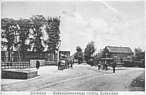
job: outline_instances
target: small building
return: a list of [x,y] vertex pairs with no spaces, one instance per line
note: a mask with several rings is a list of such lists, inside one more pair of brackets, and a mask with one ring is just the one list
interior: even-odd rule
[[131,49],[132,48],[127,47],[123,47],[111,46],[106,46],[104,49],[103,54],[103,58],[114,58],[112,59],[116,60],[117,64],[123,64],[123,60],[126,58],[132,57],[133,53]]

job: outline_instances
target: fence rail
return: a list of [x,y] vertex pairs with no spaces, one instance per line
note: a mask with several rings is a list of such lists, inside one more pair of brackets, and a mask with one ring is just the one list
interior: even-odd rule
[[23,69],[30,68],[30,62],[1,62],[1,68],[4,69]]

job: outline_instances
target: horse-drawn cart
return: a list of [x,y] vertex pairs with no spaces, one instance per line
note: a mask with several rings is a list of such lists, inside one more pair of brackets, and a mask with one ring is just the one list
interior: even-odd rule
[[58,66],[58,70],[61,70],[69,68],[69,64],[68,59],[70,56],[70,51],[59,51],[59,59]]

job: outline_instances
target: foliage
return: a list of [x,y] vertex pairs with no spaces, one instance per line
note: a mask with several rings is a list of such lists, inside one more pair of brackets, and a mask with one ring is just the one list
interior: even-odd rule
[[34,30],[34,34],[35,36],[32,42],[33,44],[34,42],[34,46],[33,51],[38,52],[43,52],[44,48],[41,42],[41,39],[42,33],[40,29],[40,27],[44,25],[46,22],[46,20],[44,16],[42,15],[34,15],[30,18],[32,22],[35,26],[32,28],[34,28],[33,32]]
[[145,67],[145,51],[143,51],[143,50],[139,48],[135,48],[134,64],[136,64],[134,65],[141,67]]
[[17,30],[18,32],[18,28],[16,24],[16,21],[12,19],[5,18],[1,20],[3,25],[2,24],[2,28],[3,32],[1,36],[2,36],[2,39],[6,39],[8,41],[2,41],[2,45],[4,45],[2,47],[6,46],[7,47],[8,55],[8,59],[10,62],[11,58],[10,60],[11,53],[10,53],[13,49],[13,48],[18,46],[18,43],[15,39],[15,35]]
[[88,43],[85,49],[84,54],[85,59],[88,64],[92,63],[90,62],[93,58],[92,57],[96,49],[95,50],[94,42],[92,41]]
[[38,25],[42,25],[46,23],[47,22],[44,16],[42,15],[34,15],[30,18],[33,23],[33,24]]
[[82,52],[82,50],[80,46],[77,46],[76,49],[77,52]]
[[76,52],[74,56],[75,59],[77,59],[79,64],[82,63],[83,59],[83,54],[82,50],[78,45],[76,48]]
[[101,49],[94,57],[96,58],[94,59],[99,59],[103,57],[104,53],[104,50]]
[[16,24],[16,21],[14,19],[10,18],[2,18],[1,21],[1,28],[5,30],[9,25],[10,27],[10,24]]
[[22,19],[16,20],[16,21],[18,25],[27,25],[32,24],[31,20],[29,19],[24,19],[20,18]]
[[50,38],[46,41],[45,42],[48,46],[48,51],[54,50],[52,51],[57,50],[58,44],[59,46],[60,38],[60,34],[59,36],[60,32],[59,28],[60,24],[60,19],[58,18],[48,18],[47,23],[46,31],[49,37],[47,38]]
[[[18,50],[19,47],[19,50],[24,51],[25,49],[23,48],[27,47],[25,45],[25,41],[27,37],[28,33],[28,30],[21,26],[22,25],[26,24],[25,25],[30,23],[30,20],[28,19],[21,19],[17,20],[6,18],[2,18],[2,28],[4,37],[3,38],[7,40],[7,43],[5,42],[1,42],[6,44],[4,45],[7,45],[7,50],[10,51],[10,47],[12,50],[13,45],[15,48],[16,46]],[[18,40],[17,36],[21,36],[20,37]],[[21,32],[20,30],[21,28]]]
[[17,24],[18,24],[20,29],[19,30],[19,38],[20,36],[19,41],[20,47],[19,48],[20,52],[24,52],[27,51],[28,48],[30,48],[30,46],[25,44],[26,39],[28,38],[29,32],[29,26],[27,26],[31,24],[31,20],[27,19],[19,19],[18,21],[17,19]]
[[[44,25],[46,25],[47,26],[46,31],[48,33],[49,39],[47,41],[43,41],[48,45],[48,51],[51,50],[56,50],[57,47],[59,43],[60,35],[59,36],[60,32],[59,27],[60,23],[60,19],[58,18],[48,18],[47,21],[43,15],[35,15],[28,19],[22,19],[16,20],[9,18],[3,18],[1,19],[2,29],[3,31],[1,37],[2,35],[2,38],[7,40],[6,42],[2,41],[2,45],[5,46],[7,46],[7,50],[10,51],[14,45],[15,46],[18,47],[21,52],[29,50],[27,49],[31,47],[32,47],[32,43],[34,46],[33,51],[39,52],[43,52],[44,48],[42,44],[42,38],[41,40],[42,33],[40,27]],[[30,39],[29,39],[30,29],[34,30],[33,31],[33,34],[30,34],[34,36],[34,38]],[[26,44],[26,40],[28,39],[30,40],[30,43],[28,44]],[[19,37],[16,44],[16,38],[17,40],[16,33]]]
[[135,48],[135,57],[138,59],[145,59],[145,52],[141,49],[139,48]]

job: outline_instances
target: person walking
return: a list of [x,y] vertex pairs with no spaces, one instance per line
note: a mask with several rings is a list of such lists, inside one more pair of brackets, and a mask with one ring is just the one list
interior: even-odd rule
[[65,60],[65,69],[68,69],[69,67],[69,63],[68,56]]
[[116,62],[114,61],[112,65],[113,69],[113,73],[115,73]]
[[98,70],[100,70],[101,66],[100,62],[98,65]]
[[108,66],[106,62],[105,67],[106,72],[108,70]]
[[71,57],[70,62],[71,68],[73,68],[73,59]]
[[36,69],[38,70],[40,66],[40,62],[38,61],[36,61]]
[[58,69],[59,71],[61,67],[61,63],[59,59],[58,65]]

